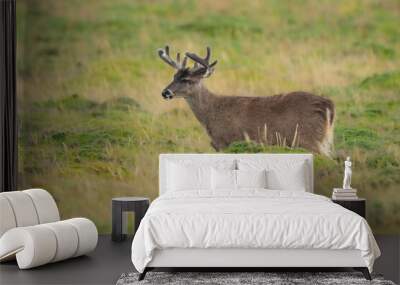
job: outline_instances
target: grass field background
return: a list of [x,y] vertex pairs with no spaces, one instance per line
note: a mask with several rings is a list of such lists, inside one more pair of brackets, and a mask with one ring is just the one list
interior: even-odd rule
[[[353,186],[359,190],[359,196],[367,198],[368,221],[376,233],[400,233],[400,1],[395,1],[240,1],[210,1],[52,0],[18,0],[17,4],[18,28],[18,92],[20,135],[19,188],[40,187],[47,189],[55,196],[63,217],[85,216],[94,220],[101,232],[110,232],[111,198],[120,195],[143,195],[154,199],[158,193],[158,154],[168,152],[213,152],[207,135],[183,100],[164,101],[159,93],[172,78],[173,71],[156,57],[156,49],[169,42],[173,51],[191,51],[203,54],[206,45],[213,47],[213,57],[219,61],[215,74],[206,81],[210,90],[222,94],[248,94],[266,96],[298,90],[313,92],[331,98],[336,105],[335,148],[337,153],[333,159],[316,156],[316,193],[329,196],[333,187],[342,185],[343,158],[349,154],[353,160]],[[237,142],[226,152],[275,152],[302,151]]]

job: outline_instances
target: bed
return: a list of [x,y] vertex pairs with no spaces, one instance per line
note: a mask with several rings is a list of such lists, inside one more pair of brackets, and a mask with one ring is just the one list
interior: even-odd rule
[[262,267],[351,267],[362,271],[366,278],[370,280],[374,261],[381,253],[372,234],[370,227],[364,218],[334,203],[330,199],[313,193],[313,156],[309,154],[161,154],[159,161],[159,188],[160,196],[154,200],[138,228],[132,243],[132,261],[136,269],[141,273],[138,279],[143,279],[147,271],[161,267],[225,267],[247,268]]

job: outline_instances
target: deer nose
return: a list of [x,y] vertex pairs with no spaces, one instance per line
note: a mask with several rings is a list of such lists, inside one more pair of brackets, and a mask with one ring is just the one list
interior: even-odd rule
[[162,95],[164,99],[172,99],[173,95],[173,92],[171,90],[167,89],[166,89],[162,91]]

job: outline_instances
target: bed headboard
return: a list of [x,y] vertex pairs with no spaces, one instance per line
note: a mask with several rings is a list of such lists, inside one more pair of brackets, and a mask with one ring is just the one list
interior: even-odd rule
[[306,190],[308,192],[313,193],[313,154],[264,154],[266,153],[258,154],[220,154],[159,154],[159,193],[160,195],[166,192],[167,170],[167,162],[170,161],[189,160],[193,161],[195,160],[200,162],[215,161],[223,159],[224,160],[228,160],[232,159],[232,161],[239,159],[244,159],[248,160],[257,159],[269,160],[273,161],[280,160],[292,162],[304,161],[307,167],[307,176],[306,178],[308,182],[307,184],[308,186]]

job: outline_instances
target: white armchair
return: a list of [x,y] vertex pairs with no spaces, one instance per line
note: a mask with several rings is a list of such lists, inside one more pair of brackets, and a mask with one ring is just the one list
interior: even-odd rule
[[20,269],[26,269],[78,256],[83,255],[95,249],[98,239],[98,234],[97,229],[93,222],[85,218],[76,218],[60,221],[59,211],[53,197],[46,191],[42,189],[29,189],[31,190],[7,192],[0,193],[0,262],[16,258],[18,265]]

